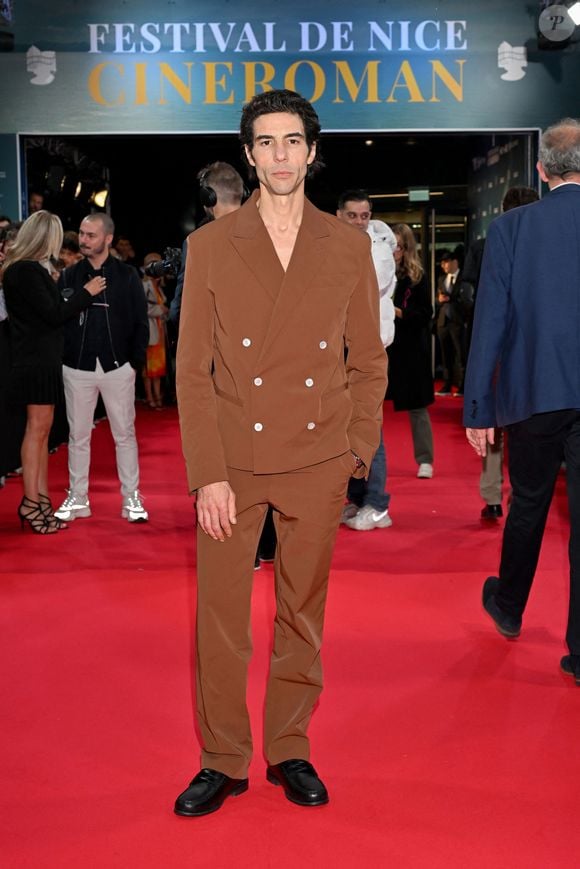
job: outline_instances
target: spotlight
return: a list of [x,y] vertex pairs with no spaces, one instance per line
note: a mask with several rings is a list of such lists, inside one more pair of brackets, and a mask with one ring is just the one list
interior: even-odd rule
[[102,188],[102,190],[94,192],[91,198],[91,202],[100,208],[105,208],[108,196],[108,190]]

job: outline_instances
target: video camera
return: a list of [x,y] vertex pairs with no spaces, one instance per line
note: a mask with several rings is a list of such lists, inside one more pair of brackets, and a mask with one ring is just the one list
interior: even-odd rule
[[154,261],[148,264],[144,269],[144,273],[148,276],[158,278],[168,275],[173,277],[177,276],[181,267],[181,250],[178,248],[167,247],[164,252],[164,258],[160,261]]

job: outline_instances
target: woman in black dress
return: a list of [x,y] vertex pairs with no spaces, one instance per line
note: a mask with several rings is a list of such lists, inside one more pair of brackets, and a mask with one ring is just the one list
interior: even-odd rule
[[15,243],[8,251],[3,267],[2,281],[8,315],[12,363],[10,375],[10,398],[12,402],[26,405],[27,419],[21,450],[22,473],[24,496],[18,509],[22,527],[26,521],[33,531],[40,534],[52,534],[64,526],[53,514],[48,492],[48,440],[56,404],[63,396],[62,370],[63,324],[66,319],[77,314],[91,304],[92,297],[103,290],[105,283],[102,277],[91,278],[83,289],[66,300],[61,297],[50,271],[50,260],[59,256],[63,233],[62,226],[58,217],[45,211],[40,211],[31,215],[20,228]]
[[424,479],[433,477],[433,436],[428,406],[434,402],[434,395],[431,356],[432,343],[430,325],[433,313],[429,290],[423,268],[416,251],[415,239],[411,228],[405,224],[394,224],[392,228],[397,241],[397,247],[394,252],[397,282],[393,298],[395,310],[395,335],[393,343],[388,347],[389,369],[389,382],[387,398],[392,399],[396,411],[405,410],[409,412],[415,457],[418,467],[417,476]]

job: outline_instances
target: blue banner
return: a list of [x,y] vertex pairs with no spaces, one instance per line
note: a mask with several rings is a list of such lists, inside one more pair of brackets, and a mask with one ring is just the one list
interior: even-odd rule
[[256,91],[281,87],[296,89],[315,104],[325,130],[448,130],[538,128],[565,114],[578,114],[576,89],[580,68],[575,32],[560,50],[545,51],[538,47],[538,5],[491,0],[485,3],[416,1],[411,4],[381,0],[324,4],[298,2],[284,6],[253,0],[243,4],[218,0],[161,4],[143,0],[55,5],[38,0],[0,0],[0,132],[227,132],[237,130],[241,107]]

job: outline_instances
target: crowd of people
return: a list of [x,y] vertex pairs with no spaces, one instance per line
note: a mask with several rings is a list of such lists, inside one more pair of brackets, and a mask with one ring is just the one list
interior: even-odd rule
[[[37,252],[63,297],[58,301],[66,349],[63,374],[69,432],[70,489],[47,533],[62,529],[69,520],[91,516],[88,497],[89,423],[99,397],[105,406],[115,441],[124,514],[132,521],[146,521],[148,516],[139,491],[138,460],[130,397],[135,384],[137,397],[155,412],[175,402],[175,359],[187,250],[187,238],[173,269],[165,268],[162,255],[152,250],[139,259],[132,241],[124,235],[116,235],[110,215],[94,211],[83,220],[78,231],[63,231],[59,250]],[[435,396],[462,396],[484,240],[477,240],[469,247],[464,266],[463,245],[438,251],[440,274],[436,281],[434,302],[412,227],[401,223],[390,226],[372,217],[372,199],[364,189],[351,188],[338,195],[336,217],[368,235],[379,289],[381,339],[387,355],[389,371],[386,399],[392,401],[395,411],[407,411],[418,479],[432,479],[434,472],[434,443],[429,411]],[[122,363],[112,354],[98,378],[103,353],[89,352],[84,340],[105,341],[113,321],[117,330],[127,315],[131,324],[137,316],[134,310],[117,317],[117,293],[109,286],[113,301],[90,303],[90,312],[83,316],[67,303],[67,290],[84,287],[83,280],[112,271],[114,262],[131,267],[133,271],[124,270],[121,285],[128,281],[133,299],[138,299],[136,275],[145,296],[145,308],[139,303],[142,322],[138,331],[146,346],[121,353],[128,358]],[[351,478],[340,522],[358,532],[391,527],[387,478],[387,452],[382,433],[367,479]],[[233,165],[218,161],[202,168],[198,174],[199,196],[205,215],[198,228],[238,210],[250,194],[244,181]],[[500,430],[482,461],[480,492],[483,500],[482,519],[495,521],[502,516],[503,434]],[[29,198],[29,219],[19,225],[0,215],[0,261],[19,256],[16,242],[22,229],[27,236],[31,226],[38,228],[36,214],[43,213],[41,192],[32,191]],[[117,406],[107,385],[113,382],[112,370],[128,365],[134,372],[121,417]],[[276,538],[270,509],[255,559],[255,569],[274,558]],[[88,405],[73,415],[73,381],[78,381],[77,369],[95,382],[83,393]],[[509,190],[503,204],[504,211],[535,200],[537,191],[520,186]],[[433,334],[441,381],[436,391],[433,370]],[[0,323],[8,319],[0,272]],[[99,254],[91,249],[91,235],[100,230]],[[74,359],[81,338],[85,359],[78,363]],[[133,337],[115,335],[109,342],[133,341]],[[41,485],[43,498],[48,484],[43,478]],[[28,434],[22,445],[27,454]],[[11,387],[12,400],[17,391]]]
[[[385,397],[408,415],[418,480],[434,476],[434,445],[429,410],[435,395],[432,367],[433,334],[437,336],[443,373],[437,395],[464,396],[464,421],[469,441],[485,463],[499,439],[498,426],[508,430],[512,493],[498,576],[489,576],[483,587],[483,606],[503,636],[517,638],[537,564],[547,514],[561,462],[566,458],[571,518],[571,598],[564,671],[580,683],[579,534],[580,382],[566,362],[577,359],[577,257],[562,258],[556,286],[551,249],[577,250],[580,219],[580,123],[569,118],[544,133],[537,170],[552,192],[542,203],[530,188],[511,189],[504,201],[504,216],[492,223],[485,246],[477,243],[464,265],[462,248],[442,252],[434,304],[412,227],[373,219],[370,194],[354,187],[338,196],[336,215],[322,213],[304,197],[304,179],[319,169],[319,120],[309,102],[289,90],[258,94],[243,109],[240,135],[249,175],[258,184],[251,196],[236,169],[219,161],[203,168],[198,177],[206,221],[186,241],[173,294],[166,293],[160,253],[150,251],[140,265],[130,239],[115,235],[115,224],[105,211],[86,214],[77,233],[64,232],[59,218],[31,201],[29,217],[18,227],[3,227],[2,316],[8,320],[12,359],[9,401],[26,407],[26,427],[21,447],[23,496],[17,512],[21,523],[42,536],[61,532],[75,519],[90,517],[89,482],[90,447],[96,404],[102,398],[115,444],[122,517],[133,524],[149,520],[140,491],[138,447],[135,432],[135,383],[139,375],[149,409],[162,410],[170,360],[168,322],[183,333],[177,345],[175,385],[189,489],[197,498],[197,706],[202,742],[202,769],[176,801],[175,812],[192,817],[218,810],[227,797],[245,792],[252,744],[245,699],[252,562],[275,559],[277,612],[263,727],[268,778],[294,803],[310,807],[328,802],[328,792],[309,759],[308,722],[322,686],[319,656],[330,559],[339,522],[358,532],[391,527],[382,409]],[[67,413],[69,489],[60,507],[53,509],[48,485],[48,438],[56,404],[64,400]],[[501,517],[501,455],[491,484],[489,466],[481,469],[493,498],[481,513],[485,521]],[[564,304],[546,305],[546,290],[565,294]]]

